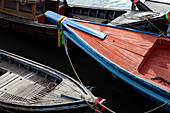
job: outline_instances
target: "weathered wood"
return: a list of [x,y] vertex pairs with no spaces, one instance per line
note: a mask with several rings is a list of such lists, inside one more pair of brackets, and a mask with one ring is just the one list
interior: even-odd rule
[[161,38],[160,40],[158,36],[157,36],[140,33],[122,29],[115,28],[84,22],[78,22],[85,25],[89,27],[107,34],[107,37],[103,40],[100,39],[94,36],[92,36],[86,33],[72,27],[70,27],[78,36],[92,48],[96,51],[101,55],[115,64],[126,70],[131,73],[135,74],[135,75],[152,83],[169,91],[170,89],[170,85],[164,85],[164,82],[159,83],[156,81],[151,81],[151,78],[156,77],[161,77],[167,81],[170,81],[169,77],[170,71],[170,65],[169,67],[170,60],[168,57],[170,54],[170,49],[169,47],[170,43],[170,39],[168,38]]
[[15,14],[23,16],[31,19],[36,20],[36,2],[28,2],[32,4],[32,13],[31,14],[29,13],[20,11],[20,1],[16,1],[16,10],[12,10],[12,9],[5,8],[5,2],[6,1],[2,0],[2,8],[0,8],[1,13],[2,12]]
[[23,12],[19,11],[18,13],[16,10],[13,10],[5,8],[0,8],[0,12],[12,14],[15,14],[23,16],[31,19],[36,20],[36,19],[35,15]]
[[32,14],[35,20],[36,16],[36,4],[33,4],[32,7]]
[[[10,110],[15,111],[29,112],[29,111],[33,112],[46,111],[44,112],[54,111],[58,111],[68,109],[68,107],[67,103],[69,103],[69,108],[72,109],[83,107],[87,107],[88,105],[84,103],[83,105],[84,100],[80,97],[83,95],[89,102],[93,102],[90,95],[88,95],[84,87],[76,81],[73,79],[51,68],[32,61],[27,59],[27,60],[18,56],[13,55],[9,54],[6,51],[3,55],[3,51],[0,50],[2,60],[0,63],[0,69],[1,73],[0,78],[0,101],[4,102],[3,108],[5,105],[5,109],[8,109],[8,103],[10,103],[15,106],[10,107]],[[54,88],[50,89],[49,88],[49,84],[54,84],[52,83],[57,84]],[[62,94],[68,96],[67,92],[69,92],[69,96],[75,99],[66,98],[62,96]],[[46,109],[41,110],[44,106]],[[36,109],[33,108],[36,106]],[[0,108],[2,107],[0,104]]]
[[20,4],[20,3],[21,2],[17,1],[16,11],[19,12]]
[[5,6],[5,0],[2,0],[2,8],[6,7]]

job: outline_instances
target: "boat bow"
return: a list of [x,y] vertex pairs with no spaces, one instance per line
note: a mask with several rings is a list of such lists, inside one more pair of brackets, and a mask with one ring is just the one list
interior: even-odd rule
[[51,11],[47,11],[45,14],[46,17],[60,28],[60,21],[63,26],[71,31],[72,30],[67,27],[70,26],[77,29],[87,33],[96,37],[101,38],[99,39],[104,39],[106,36],[107,35],[103,33],[88,27],[78,23],[64,16],[62,16],[58,14]]

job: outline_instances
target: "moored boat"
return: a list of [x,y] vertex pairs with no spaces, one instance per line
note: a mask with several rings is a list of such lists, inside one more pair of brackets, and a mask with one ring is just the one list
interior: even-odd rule
[[[63,113],[67,112],[72,113],[79,113],[85,111],[85,109],[89,106],[87,103],[93,104],[93,103],[96,98],[85,87],[77,81],[65,74],[49,67],[41,64],[13,54],[2,50],[0,50],[0,110],[11,112],[21,113],[25,112],[30,113],[35,112],[33,113],[52,112]],[[104,99],[99,99],[101,103],[105,101]]]
[[169,20],[167,20],[165,12],[161,12],[156,10],[153,10],[153,11],[139,0],[131,0],[132,2],[135,1],[139,1],[135,4],[138,8],[139,10],[118,9],[110,8],[104,8],[85,6],[80,6],[72,4],[67,5],[66,3],[65,11],[64,15],[70,18],[82,20],[92,22],[105,24],[113,26],[118,26],[136,29],[158,33],[164,34],[165,35],[167,34],[167,30],[169,26]]
[[159,105],[163,105],[163,108],[170,112],[170,76],[169,78],[170,72],[170,57],[169,59],[170,51],[170,37],[164,37],[157,34],[142,31],[110,26],[103,24],[99,24],[91,23],[83,21],[78,21],[76,22],[65,17],[50,11],[45,13],[46,17],[57,25],[62,26],[63,34],[87,53],[91,56],[108,70],[115,76],[119,78],[135,89],[148,98]]
[[169,11],[170,9],[170,3],[166,3],[161,1],[161,2],[153,0],[145,0],[144,4],[152,10],[152,11],[157,12],[165,13]]
[[32,0],[0,0],[0,27],[2,27],[8,29],[28,35],[34,36],[46,39],[52,39],[52,40],[56,38],[58,28],[55,26],[48,24],[49,23],[45,21],[44,15],[43,15],[46,10],[56,11],[58,10],[59,0],[58,1]]
[[[58,34],[57,30],[59,29],[56,26],[51,24],[44,16],[45,11],[50,10],[66,16],[72,18],[76,19],[80,19],[88,21],[107,24],[112,25],[116,25],[126,27],[130,27],[135,28],[142,25],[144,30],[149,30],[154,32],[158,31],[151,25],[153,24],[148,23],[148,19],[151,23],[153,23],[159,28],[163,31],[166,31],[168,26],[167,27],[168,22],[167,21],[164,17],[164,13],[161,13],[149,11],[140,11],[122,10],[110,8],[95,8],[91,7],[79,6],[69,4],[68,5],[66,0],[62,1],[58,0],[54,1],[50,0],[0,0],[0,27],[6,28],[18,32],[50,40],[55,40]],[[161,22],[163,24],[158,24]]]

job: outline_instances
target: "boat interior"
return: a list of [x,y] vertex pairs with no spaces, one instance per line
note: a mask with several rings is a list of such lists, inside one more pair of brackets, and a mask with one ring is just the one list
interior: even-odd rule
[[25,0],[27,1],[23,0],[24,1],[18,0],[0,0],[0,12],[3,13],[15,15],[19,15],[21,17],[25,17],[22,19],[26,18],[31,20],[36,21],[39,23],[44,23],[45,19],[44,21],[44,15],[43,15],[45,11],[50,10],[56,12],[58,11],[59,4],[59,0],[56,1],[46,0],[46,2],[40,2],[40,0]]
[[71,5],[65,9],[65,16],[72,18],[88,21],[90,21],[100,23],[107,24],[113,20],[114,19],[122,15],[128,11],[122,10],[117,10],[109,9],[109,7],[106,11],[106,9],[98,8],[87,7],[75,6],[71,6]]
[[165,13],[169,11],[170,3],[166,3],[162,1],[161,2],[154,0],[155,1],[151,0],[146,0],[144,3],[145,5],[149,7],[152,11]]
[[46,19],[45,21],[44,12],[49,10],[63,14],[68,17],[78,19],[82,19],[88,21],[93,21],[98,23],[102,23],[106,24],[110,22],[114,19],[123,14],[127,12],[124,10],[119,10],[107,9],[87,7],[82,7],[69,5],[65,6],[60,5],[60,1],[58,0],[56,1],[46,0],[46,2],[42,2],[42,3],[37,0],[30,2],[29,1],[25,2],[22,3],[20,0],[0,0],[0,12],[6,13],[8,14],[19,15],[26,18],[36,21],[39,23],[49,23],[48,19],[47,21]]
[[103,40],[76,29],[72,27],[70,27],[74,32],[84,40],[87,44],[93,48],[103,56],[107,58],[107,59],[128,71],[139,77],[170,91],[170,56],[170,38],[160,37],[155,35],[151,35],[132,31],[110,27],[83,22],[78,22],[87,26],[94,29],[104,33],[107,34],[106,38]]
[[27,18],[35,20],[37,15],[38,15],[42,14],[44,10],[43,9],[43,4],[41,3],[36,3],[37,1],[28,2],[30,1],[26,2],[28,3],[23,2],[23,3],[19,0],[0,0],[0,12],[6,13],[19,15]]
[[154,44],[147,54],[144,58],[141,64],[138,69],[139,73],[140,73],[148,78],[151,78],[149,79],[157,81],[163,84],[164,85],[169,87],[170,85],[170,56],[169,58],[170,54],[170,40],[158,39]]
[[[21,22],[32,24],[30,23],[37,24],[43,24],[48,26],[49,25],[53,24],[45,18],[44,13],[49,10],[52,11],[56,12],[62,15],[64,15],[70,18],[78,19],[88,21],[105,24],[112,25],[120,25],[124,27],[127,27],[138,28],[134,26],[138,26],[141,30],[144,30],[158,32],[158,30],[149,23],[140,20],[139,18],[145,18],[149,19],[152,18],[156,18],[156,20],[157,21],[153,20],[155,25],[159,28],[161,28],[161,30],[166,31],[168,26],[167,25],[163,26],[159,26],[162,24],[166,24],[162,20],[157,18],[158,17],[162,16],[162,12],[160,15],[156,12],[142,12],[123,10],[119,9],[107,8],[96,8],[84,6],[73,5],[69,4],[69,6],[66,1],[63,4],[58,0],[55,1],[47,0],[43,2],[40,2],[40,0],[29,1],[29,0],[21,2],[21,0],[0,0],[0,12],[1,18],[3,18],[16,21],[23,21]],[[141,26],[138,25],[144,25],[140,28]]]
[[24,62],[21,60],[15,59],[5,55],[1,54],[0,65],[0,100],[4,102],[9,103],[27,106],[44,106],[55,105],[59,105],[67,103],[71,103],[74,101],[81,100],[81,97],[83,94],[85,98],[86,94],[82,88],[70,79],[66,79],[65,77],[60,75],[56,73],[54,74],[49,72],[48,69],[44,70],[40,67],[40,68],[28,63],[28,64]]

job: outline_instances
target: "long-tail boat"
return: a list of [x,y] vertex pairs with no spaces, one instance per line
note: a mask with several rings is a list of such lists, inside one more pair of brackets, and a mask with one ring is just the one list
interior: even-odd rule
[[93,104],[93,102],[105,102],[105,99],[99,98],[96,101],[96,97],[85,87],[80,83],[76,80],[61,72],[49,67],[44,65],[22,57],[8,52],[0,49],[0,108],[1,112],[4,111],[15,113],[46,113],[50,113],[54,112],[59,113],[83,113],[89,105],[87,104]]
[[54,1],[48,0],[47,1],[43,0],[0,0],[0,27],[1,27],[13,30],[14,31],[26,34],[26,35],[30,35],[39,37],[47,39],[51,39],[56,38],[57,34],[56,32],[58,29],[57,27],[49,24],[45,20],[44,16],[44,12],[47,10],[49,10],[57,12],[59,4],[59,0],[58,1]]
[[149,9],[155,12],[158,12],[165,13],[170,10],[170,3],[162,2],[161,0],[161,2],[153,0],[145,0],[144,4],[148,7],[149,7]]
[[63,33],[64,36],[69,38],[73,42],[87,53],[112,73],[113,76],[119,78],[135,89],[148,98],[159,105],[163,105],[164,108],[168,111],[170,111],[170,56],[170,37],[166,37],[153,33],[136,30],[119,27],[110,26],[105,24],[98,24],[82,21],[74,21],[64,16],[58,14],[51,11],[44,13],[48,19],[58,26]]
[[[109,25],[125,27],[147,31],[158,33],[160,33],[166,35],[167,33],[167,28],[168,30],[170,20],[166,18],[166,16],[167,12],[162,12],[155,10],[150,9],[149,6],[146,5],[138,0],[131,0],[132,2],[132,9],[134,10],[115,9],[113,8],[106,8],[92,7],[88,6],[88,7],[69,4],[68,6],[66,3],[65,11],[64,15],[70,18],[71,18],[88,21],[92,22],[105,24]],[[133,5],[134,5],[139,9],[137,10],[133,9]]]
[[[112,25],[117,25],[127,27],[133,27],[143,25],[143,29],[152,31],[156,31],[152,24],[150,24],[153,23],[159,28],[163,31],[167,31],[167,21],[164,17],[164,13],[160,13],[149,11],[142,11],[122,10],[110,8],[97,8],[81,6],[72,5],[70,4],[68,5],[66,0],[63,2],[59,0],[5,0],[0,0],[0,27],[10,29],[14,31],[23,33],[29,35],[33,35],[41,38],[50,39],[56,39],[57,35],[57,32],[58,28],[50,23],[44,16],[45,11],[50,10],[66,16],[69,17],[76,19],[81,19],[93,22],[102,23]],[[152,23],[148,23],[147,19],[151,22]],[[143,6],[141,9],[145,9]],[[157,24],[161,22],[163,24]]]

